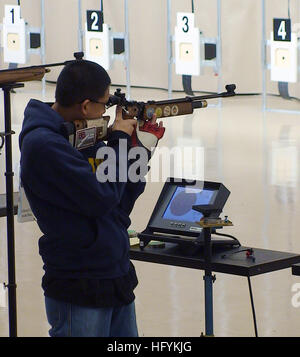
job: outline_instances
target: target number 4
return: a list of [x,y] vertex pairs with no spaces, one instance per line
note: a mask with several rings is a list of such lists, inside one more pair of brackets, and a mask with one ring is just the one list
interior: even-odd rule
[[273,31],[274,41],[283,41],[290,42],[291,40],[291,20],[289,19],[274,18],[273,21]]

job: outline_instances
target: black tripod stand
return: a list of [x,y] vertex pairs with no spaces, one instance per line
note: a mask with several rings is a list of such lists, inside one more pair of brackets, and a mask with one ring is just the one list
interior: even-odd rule
[[4,93],[4,98],[5,132],[0,134],[4,138],[5,144],[5,151],[6,169],[5,173],[6,181],[6,196],[7,218],[7,246],[8,268],[8,284],[4,284],[8,290],[9,320],[9,333],[10,337],[17,337],[17,317],[16,290],[15,267],[15,248],[14,225],[14,205],[13,182],[14,173],[12,169],[12,136],[14,133],[11,129],[11,109],[10,96],[11,90],[15,88],[24,87],[24,84],[18,83],[11,84],[6,84],[0,85]]

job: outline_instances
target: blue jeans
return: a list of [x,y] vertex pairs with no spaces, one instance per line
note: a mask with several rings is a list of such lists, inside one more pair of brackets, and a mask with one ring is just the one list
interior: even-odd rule
[[48,321],[51,326],[48,334],[52,337],[138,337],[138,332],[137,328],[134,302],[128,305],[125,305],[121,307],[103,308],[96,308],[84,307],[63,302],[47,297],[45,297],[46,310]]

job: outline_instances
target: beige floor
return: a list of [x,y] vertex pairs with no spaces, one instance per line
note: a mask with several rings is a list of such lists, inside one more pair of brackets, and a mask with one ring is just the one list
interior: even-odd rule
[[[300,120],[297,114],[262,112],[261,97],[237,97],[223,100],[222,108],[211,107],[199,110],[190,116],[164,120],[167,131],[160,145],[170,148],[179,145],[204,146],[205,156],[205,179],[224,183],[231,193],[224,211],[234,223],[234,227],[226,229],[226,233],[235,235],[243,245],[282,251],[300,253],[300,243],[298,222],[300,211],[298,182],[299,178]],[[199,336],[204,329],[204,300],[203,271],[139,262],[135,262],[140,283],[136,290],[136,304],[140,336]],[[16,265],[18,322],[18,336],[47,336],[49,327],[45,315],[43,297],[40,282],[43,273],[37,245],[40,232],[35,223],[15,223]],[[257,317],[259,336],[300,336],[300,309],[292,306],[293,284],[300,283],[300,277],[292,276],[290,268],[252,278],[253,291]],[[254,332],[248,287],[246,278],[218,273],[214,288],[214,330],[216,336],[253,336]],[[25,106],[30,97],[53,101],[54,86],[46,85],[46,97],[42,96],[40,83],[30,83],[12,95],[13,130],[19,133]],[[131,216],[133,229],[139,231],[145,228],[163,183],[149,183],[145,192],[138,201]],[[0,282],[7,282],[6,225],[6,218],[0,218]],[[132,89],[132,98],[142,100],[165,98],[167,93],[160,91]],[[299,104],[271,97],[268,101],[268,106],[278,108],[286,106],[297,111]],[[1,307],[0,312],[0,336],[8,336],[8,309]],[[5,162],[3,152],[0,158],[0,194],[5,192],[4,168]],[[19,151],[17,143],[18,135],[14,135],[14,171],[18,170]],[[1,110],[0,131],[4,128],[3,114]],[[1,92],[0,97],[1,108],[3,101]],[[17,181],[14,190],[18,190]]]

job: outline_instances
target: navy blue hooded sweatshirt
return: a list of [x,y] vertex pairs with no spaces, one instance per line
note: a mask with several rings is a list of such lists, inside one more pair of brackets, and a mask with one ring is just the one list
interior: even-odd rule
[[[25,110],[23,126],[19,139],[21,154],[21,178],[25,192],[40,229],[43,234],[39,241],[39,250],[43,260],[45,272],[60,279],[113,279],[126,275],[129,270],[129,240],[127,230],[130,225],[129,215],[138,196],[144,191],[145,183],[119,182],[98,182],[95,174],[88,161],[88,157],[95,157],[98,147],[106,144],[102,142],[97,146],[80,151],[72,147],[62,130],[63,118],[48,105],[37,100],[30,100]],[[119,154],[119,139],[126,139],[129,148],[131,143],[129,134],[119,131],[113,131],[107,145],[113,148],[118,160]],[[117,174],[119,164],[117,159]]]

